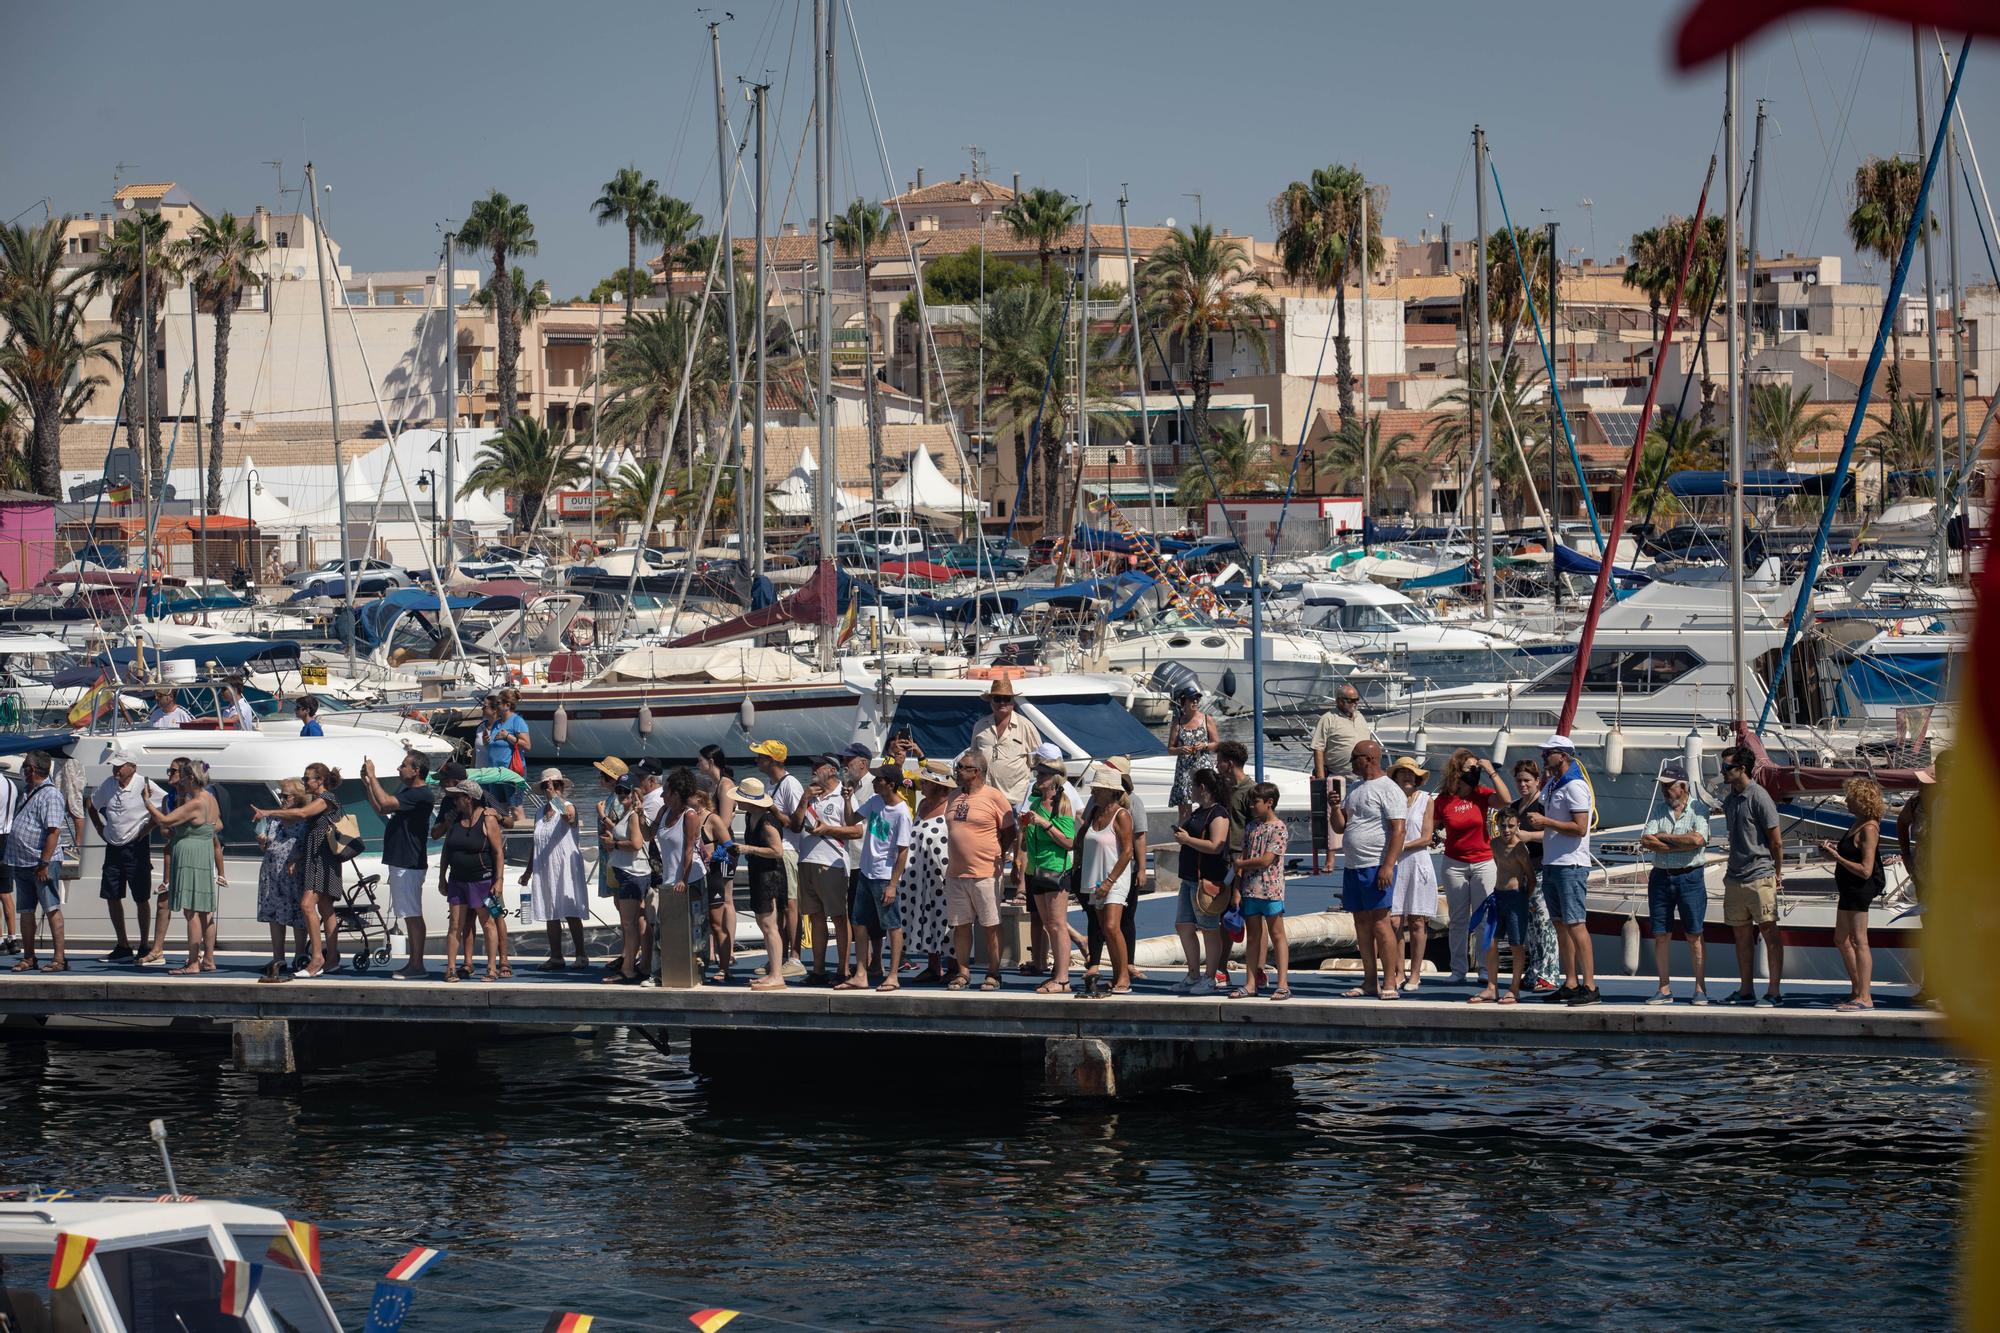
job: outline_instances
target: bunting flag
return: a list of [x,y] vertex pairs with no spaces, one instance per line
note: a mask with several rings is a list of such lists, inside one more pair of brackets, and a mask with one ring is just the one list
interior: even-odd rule
[[321,1258],[318,1226],[303,1221],[287,1220],[287,1233],[274,1239],[267,1257],[293,1269],[303,1268],[317,1275],[321,1272]]
[[222,1281],[219,1303],[221,1313],[241,1318],[246,1316],[261,1278],[263,1266],[239,1259],[223,1259],[222,1264]]
[[703,1333],[716,1333],[740,1314],[736,1311],[721,1309],[707,1309],[695,1313],[689,1316],[690,1321]]
[[110,709],[116,697],[116,692],[105,675],[100,674],[96,681],[68,710],[67,719],[71,728],[83,728],[91,726]]
[[385,1276],[387,1280],[407,1282],[422,1274],[443,1257],[445,1252],[434,1248],[419,1246],[413,1248],[388,1270]]
[[595,1320],[591,1315],[566,1312],[550,1313],[541,1333],[586,1333]]
[[48,1283],[49,1289],[60,1290],[70,1285],[88,1261],[97,1243],[96,1239],[78,1234],[64,1232],[57,1235]]
[[134,496],[134,488],[130,480],[113,483],[106,492],[106,497],[110,503],[117,505],[126,505],[132,503]]
[[53,1187],[46,1189],[34,1186],[26,1195],[26,1202],[56,1202],[73,1200],[77,1197],[73,1192],[65,1188]]
[[[2000,565],[1989,536],[1975,594],[1975,611],[1957,703],[1955,744],[1937,765],[1938,786],[1918,798],[1927,802],[1920,847],[1924,919],[1921,935],[1925,989],[1936,997],[1953,1034],[1971,1056],[1991,1063],[2000,1051],[2000,971],[1990,963],[2000,943],[2000,899],[1996,899],[1991,832],[2000,814],[2000,657]],[[1960,1324],[1968,1328],[1995,1327],[2000,1320],[2000,1175],[2000,1158],[1993,1136],[2000,1100],[1991,1081],[1986,1085],[1987,1124],[1976,1153],[1974,1175],[1965,1195],[1966,1227],[1960,1244]]]
[[383,1280],[377,1283],[368,1310],[368,1317],[364,1333],[398,1333],[413,1302],[414,1289],[406,1285]]

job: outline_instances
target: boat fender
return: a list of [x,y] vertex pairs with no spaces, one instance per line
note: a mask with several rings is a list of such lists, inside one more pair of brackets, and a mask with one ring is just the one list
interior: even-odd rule
[[1626,975],[1637,975],[1640,967],[1641,949],[1641,930],[1635,916],[1627,915],[1620,929],[1622,950],[1622,963]]
[[1704,760],[1705,741],[1698,727],[1691,727],[1683,742],[1683,770],[1690,784],[1691,793],[1700,794],[1705,804],[1713,804],[1707,800],[1704,788],[1702,764]]
[[738,726],[747,734],[754,728],[756,719],[756,707],[752,700],[746,698],[739,704],[738,717]]
[[1234,698],[1237,692],[1238,681],[1234,668],[1225,668],[1220,679],[1221,693],[1227,697]]
[[1607,773],[1614,777],[1622,776],[1625,766],[1626,741],[1621,728],[1614,726],[1606,737],[1605,746],[1605,764]]
[[1504,767],[1512,742],[1511,731],[1503,726],[1496,735],[1491,758],[1493,763],[1497,767]]
[[554,711],[551,727],[552,739],[559,748],[567,743],[569,730],[569,716],[565,707],[560,701]]
[[654,727],[654,718],[650,707],[642,702],[637,715],[637,728],[641,737],[650,737]]

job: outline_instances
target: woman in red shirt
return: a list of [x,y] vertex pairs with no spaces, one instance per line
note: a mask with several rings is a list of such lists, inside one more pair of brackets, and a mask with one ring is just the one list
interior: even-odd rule
[[1443,886],[1449,915],[1450,985],[1466,985],[1471,967],[1469,956],[1469,920],[1479,904],[1495,888],[1495,869],[1487,822],[1494,807],[1513,799],[1506,783],[1488,759],[1476,757],[1469,749],[1454,750],[1443,770],[1435,814],[1437,827],[1443,838]]

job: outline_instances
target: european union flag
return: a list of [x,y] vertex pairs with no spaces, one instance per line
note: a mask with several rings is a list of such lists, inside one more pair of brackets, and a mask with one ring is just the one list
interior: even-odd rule
[[409,1311],[414,1295],[413,1288],[405,1284],[383,1280],[377,1282],[369,1307],[365,1333],[397,1333]]

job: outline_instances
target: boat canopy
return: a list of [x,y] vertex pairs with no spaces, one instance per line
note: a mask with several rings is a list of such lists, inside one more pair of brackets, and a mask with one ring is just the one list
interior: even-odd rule
[[[1119,554],[1135,554],[1141,549],[1141,543],[1116,531],[1078,525],[1074,535],[1074,545],[1081,549]],[[1149,539],[1148,545],[1164,554],[1177,555],[1189,550],[1195,543],[1163,536]]]
[[[1597,574],[1601,562],[1566,545],[1559,544],[1554,554],[1554,564],[1558,572],[1591,575]],[[1651,583],[1653,575],[1614,565],[1612,571],[1614,578],[1631,583]]]
[[166,648],[127,645],[113,648],[93,659],[99,667],[106,665],[126,666],[138,660],[142,651],[146,663],[155,664],[170,661],[190,661],[209,664],[220,670],[234,670],[256,662],[295,660],[299,657],[299,644],[292,640],[245,637],[247,638],[209,641]]
[[[1827,495],[1832,489],[1836,474],[1832,472],[1812,473],[1772,470],[1746,470],[1744,474],[1744,491],[1746,495],[1774,496],[1792,494]],[[1689,471],[1674,473],[1666,482],[1669,493],[1682,498],[1718,498],[1727,495],[1728,474],[1722,471]]]
[[1403,581],[1401,586],[1406,589],[1434,589],[1468,585],[1476,580],[1470,561]]
[[[434,616],[441,607],[437,595],[425,589],[405,587],[394,589],[377,599],[356,608],[356,642],[371,645],[387,643],[397,621],[406,615]],[[452,596],[447,599],[452,612],[469,611],[488,612],[520,609],[522,599],[512,595],[493,596]]]

